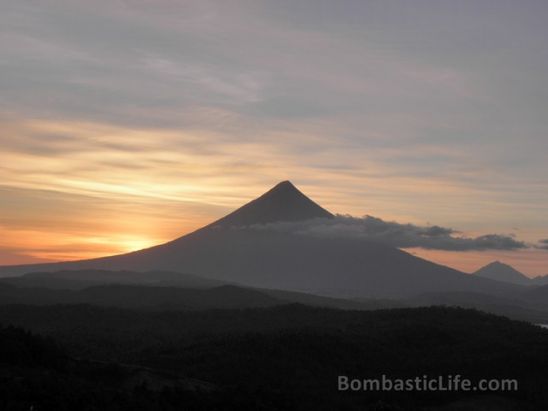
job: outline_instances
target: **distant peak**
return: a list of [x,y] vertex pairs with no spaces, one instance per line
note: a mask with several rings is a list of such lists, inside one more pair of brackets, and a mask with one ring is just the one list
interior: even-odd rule
[[507,269],[516,270],[511,266],[498,260],[496,260],[487,264],[480,269],[484,269],[490,268],[494,269],[496,268],[499,269]]
[[491,266],[499,266],[510,267],[509,265],[502,262],[498,260],[496,260],[486,265],[486,267]]
[[334,218],[333,214],[323,208],[306,196],[294,185],[288,179],[277,184],[267,192],[211,225],[216,226],[246,226],[250,225],[286,221],[301,221],[316,218]]
[[529,283],[530,279],[522,273],[517,270],[513,267],[500,261],[496,260],[486,265],[475,272],[474,274],[483,277],[493,279],[493,280],[504,281],[512,283],[525,285]]

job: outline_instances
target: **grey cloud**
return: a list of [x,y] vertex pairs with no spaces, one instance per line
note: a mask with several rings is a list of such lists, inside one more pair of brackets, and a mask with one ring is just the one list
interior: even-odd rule
[[538,241],[538,245],[535,246],[535,248],[544,250],[548,250],[548,239],[542,239]]
[[470,237],[460,236],[458,231],[453,229],[439,226],[422,226],[385,221],[379,218],[368,216],[361,218],[339,215],[333,219],[318,219],[301,222],[284,222],[250,226],[244,229],[265,230],[273,230],[281,232],[288,232],[299,235],[342,237],[358,238],[382,243],[399,248],[421,247],[419,248],[453,251],[511,250],[516,250],[528,248],[527,244],[508,235],[488,234],[476,237]]

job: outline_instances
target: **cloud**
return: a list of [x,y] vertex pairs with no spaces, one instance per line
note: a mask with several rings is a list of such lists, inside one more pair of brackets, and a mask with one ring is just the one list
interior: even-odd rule
[[535,246],[535,248],[544,250],[548,250],[548,239],[542,239],[538,241],[538,245]]
[[243,229],[266,230],[273,230],[281,232],[288,232],[298,235],[333,237],[358,238],[377,242],[400,248],[408,248],[417,247],[427,249],[454,251],[512,250],[524,249],[530,247],[525,243],[515,239],[511,236],[496,234],[488,234],[475,237],[469,237],[461,236],[456,230],[435,225],[431,226],[423,226],[386,221],[372,216],[366,216],[362,218],[338,215],[335,219],[316,219],[300,222],[283,222],[249,226]]

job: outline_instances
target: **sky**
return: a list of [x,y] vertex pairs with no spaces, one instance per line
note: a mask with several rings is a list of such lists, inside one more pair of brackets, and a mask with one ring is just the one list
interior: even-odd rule
[[506,261],[530,276],[548,274],[548,199],[548,4],[544,1],[238,1],[98,0],[90,1],[0,1],[0,265],[87,258],[126,252],[165,242],[200,227],[263,193],[279,181],[288,179],[331,212],[360,217],[367,215],[391,222],[422,227],[437,226],[452,229],[451,235],[472,238],[495,234],[524,244],[517,248],[451,250],[407,246],[411,253],[469,272],[493,260]]

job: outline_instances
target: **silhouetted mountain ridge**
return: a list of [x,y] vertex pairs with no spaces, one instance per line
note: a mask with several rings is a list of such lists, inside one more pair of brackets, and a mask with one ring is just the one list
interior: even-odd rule
[[220,281],[197,276],[185,273],[169,271],[147,271],[143,272],[137,271],[120,270],[116,271],[92,269],[86,269],[84,270],[64,270],[49,272],[33,272],[15,277],[7,277],[0,279],[0,283],[26,287],[40,287],[54,289],[71,289],[75,290],[82,289],[97,285],[115,284],[120,285],[141,285],[170,286],[194,288],[209,288],[223,285],[228,283]]
[[534,277],[531,279],[533,283],[533,284],[540,285],[548,285],[548,274],[544,275],[541,275]]
[[[213,308],[217,309],[263,307],[299,303],[308,305],[348,309],[361,309],[384,308],[395,304],[386,301],[368,301],[360,302],[319,296],[310,294],[270,289],[257,289],[228,285],[195,288],[172,286],[160,286],[152,284],[117,284],[109,281],[100,285],[83,287],[83,283],[76,283],[70,280],[64,286],[61,278],[52,289],[35,285],[29,280],[16,285],[5,283],[3,278],[0,282],[0,304],[24,304],[43,305],[66,304],[88,304],[114,307],[140,309],[204,309]],[[45,273],[40,273],[40,284],[48,279]],[[70,272],[62,272],[63,276],[70,277]],[[100,273],[106,277],[108,272]],[[52,273],[54,277],[58,273]]]
[[527,298],[531,301],[539,303],[546,305],[548,305],[548,285],[544,285],[536,287],[535,287],[526,291],[525,296]]

